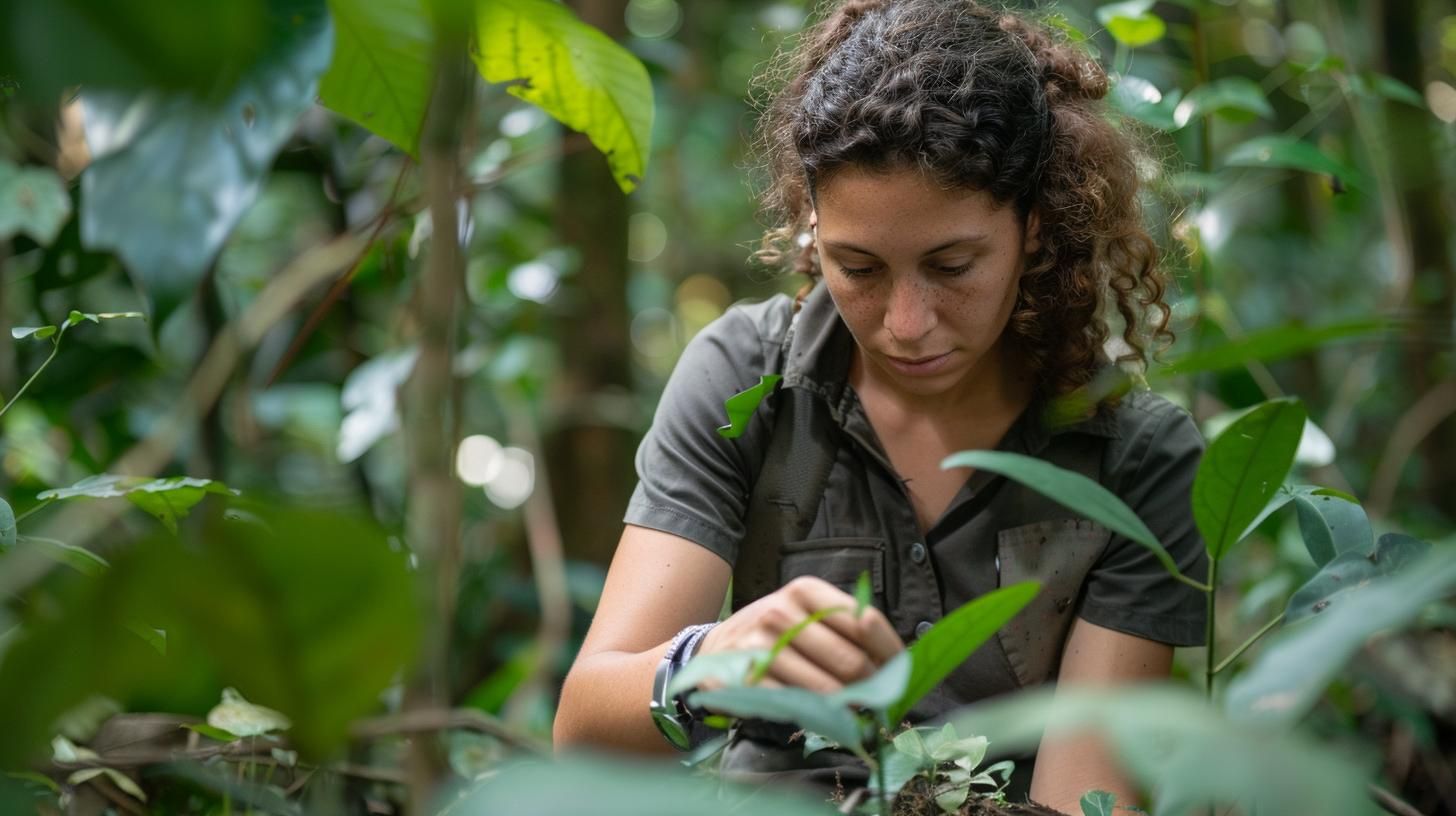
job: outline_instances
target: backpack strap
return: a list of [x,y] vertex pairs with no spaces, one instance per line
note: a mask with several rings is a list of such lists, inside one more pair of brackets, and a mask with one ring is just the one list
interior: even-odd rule
[[748,502],[744,538],[733,573],[732,606],[733,611],[778,589],[780,556],[786,543],[805,540],[813,526],[838,449],[838,429],[821,399],[808,388],[780,388],[776,393],[776,410],[767,450]]

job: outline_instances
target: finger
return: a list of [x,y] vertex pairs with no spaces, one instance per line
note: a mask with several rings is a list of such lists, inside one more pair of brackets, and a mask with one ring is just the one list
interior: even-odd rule
[[868,653],[856,643],[842,635],[832,627],[820,622],[807,627],[791,641],[790,646],[811,662],[827,672],[842,684],[848,684],[868,677],[874,673],[877,665]]
[[858,603],[852,596],[824,580],[809,575],[792,580],[785,588],[794,602],[805,610],[813,611],[838,607],[844,611],[825,617],[822,622],[831,627],[842,636],[856,644],[879,666],[904,649],[904,644],[884,614],[876,607],[868,607],[857,617],[852,613]]
[[782,650],[776,657],[769,670],[768,677],[790,686],[797,686],[821,693],[831,693],[840,689],[843,685],[830,674],[793,648],[789,647]]

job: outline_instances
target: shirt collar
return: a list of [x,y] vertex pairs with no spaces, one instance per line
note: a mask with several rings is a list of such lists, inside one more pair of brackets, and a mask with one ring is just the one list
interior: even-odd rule
[[[838,422],[844,425],[848,374],[853,355],[855,340],[840,316],[826,286],[820,280],[805,297],[799,310],[794,314],[785,344],[782,387],[805,388],[824,398]],[[1048,401],[1040,399],[1033,401],[1013,425],[1007,436],[1019,435],[1024,451],[1033,456],[1045,448],[1052,438],[1063,433],[1080,433],[1109,438],[1119,437],[1117,424],[1110,408],[1102,406],[1088,417],[1054,423],[1047,420]]]

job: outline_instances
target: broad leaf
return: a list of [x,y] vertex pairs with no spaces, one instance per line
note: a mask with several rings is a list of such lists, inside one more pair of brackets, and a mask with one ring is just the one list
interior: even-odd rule
[[172,532],[177,532],[177,522],[208,494],[234,495],[238,492],[215,480],[187,477],[171,477],[155,479],[111,474],[98,474],[86,478],[69,487],[44,491],[36,497],[44,501],[71,499],[80,497],[95,498],[125,497],[139,508],[155,517]]
[[557,816],[586,812],[598,816],[824,816],[827,807],[818,799],[771,787],[741,786],[693,775],[671,763],[638,761],[581,756],[552,760],[517,760],[500,765],[439,812],[439,816],[475,816],[479,814],[509,814],[513,816]]
[[432,25],[423,0],[328,0],[333,19],[335,44],[332,62],[320,81],[319,92],[322,103],[414,156],[418,156],[418,140],[432,90]]
[[[903,697],[914,673],[911,654],[907,651],[895,655],[870,677],[845,687],[830,696],[841,705],[862,707],[878,712],[886,712]],[[886,722],[886,726],[893,726],[894,722]]]
[[100,574],[110,565],[106,559],[84,548],[48,538],[19,535],[16,546],[30,549],[41,554],[52,562],[69,567],[82,574],[95,576]]
[[730,423],[718,428],[718,433],[725,438],[737,438],[745,431],[748,422],[763,400],[772,392],[781,379],[781,375],[773,374],[761,375],[760,382],[728,398],[723,404]]
[[1449,596],[1456,588],[1456,548],[1434,548],[1399,574],[1373,582],[1358,592],[1349,593],[1317,615],[1285,629],[1272,637],[1249,668],[1229,683],[1226,696],[1226,709],[1238,719],[1289,725],[1300,719],[1353,655],[1373,634],[1409,625],[1428,604]]
[[1200,372],[1225,370],[1251,362],[1281,359],[1321,348],[1334,341],[1354,338],[1389,331],[1396,326],[1391,321],[1380,319],[1360,319],[1319,326],[1306,326],[1298,322],[1253,332],[1242,337],[1213,347],[1190,352],[1174,358],[1153,372],[1154,377],[1170,377]]
[[1059,467],[1040,459],[1010,452],[981,450],[956,453],[942,460],[941,468],[970,467],[1001,474],[1122,535],[1151,551],[1170,574],[1181,574],[1171,556],[1131,508],[1099,483],[1081,474]]
[[1264,403],[1237,420],[1210,443],[1200,463],[1193,486],[1192,503],[1194,517],[1211,558],[1218,561],[1229,550],[1279,490],[1293,462],[1305,421],[1305,410],[1297,400],[1283,399]]
[[1363,556],[1369,553],[1374,545],[1374,535],[1368,519],[1361,505],[1325,488],[1310,486],[1300,486],[1291,491],[1291,500],[1296,507],[1299,529],[1316,566],[1323,566],[1339,555],[1353,553]]
[[1256,117],[1274,119],[1274,112],[1264,92],[1256,82],[1245,77],[1229,77],[1196,87],[1181,99],[1174,112],[1174,122],[1180,129],[1200,117],[1215,114],[1238,120],[1251,120]]
[[71,214],[71,201],[60,178],[51,169],[43,167],[17,167],[0,158],[0,241],[7,240],[18,234],[24,234],[43,246],[51,244]]
[[1236,812],[1270,814],[1320,814],[1324,816],[1367,816],[1376,812],[1365,789],[1367,774],[1360,765],[1336,751],[1287,731],[1253,728],[1224,717],[1191,690],[1168,685],[1109,690],[1048,688],[979,703],[951,715],[950,722],[985,734],[1002,751],[1036,750],[1047,728],[1097,732],[1108,742],[1121,767],[1141,786],[1151,792],[1156,813],[1202,813],[1212,804],[1235,806]]
[[1327,612],[1332,605],[1348,603],[1353,595],[1368,588],[1375,579],[1397,573],[1408,563],[1424,554],[1431,546],[1423,541],[1398,534],[1387,534],[1382,536],[1378,545],[1369,546],[1363,551],[1347,551],[1338,554],[1290,597],[1285,614],[1286,624],[1292,624],[1310,616]]
[[1161,39],[1166,32],[1166,26],[1163,20],[1151,11],[1153,3],[1149,0],[1127,0],[1102,6],[1097,9],[1096,15],[1099,21],[1107,27],[1107,31],[1119,42],[1129,47],[1137,47],[1150,44]]
[[17,538],[17,525],[15,515],[9,503],[0,498],[0,549],[8,549],[16,544]]
[[1164,94],[1148,80],[1135,76],[1128,75],[1119,77],[1110,95],[1111,104],[1124,114],[1161,130],[1170,131],[1177,129],[1174,119],[1174,112],[1182,92],[1175,88]]
[[996,590],[963,605],[942,618],[910,647],[911,673],[904,692],[886,714],[885,721],[893,726],[901,721],[914,705],[933,689],[952,671],[961,664],[1034,598],[1041,586],[1034,582],[1025,582]]
[[790,686],[774,688],[742,686],[693,693],[689,698],[692,705],[740,718],[757,718],[775,722],[795,724],[823,735],[847,748],[859,748],[863,739],[863,729],[859,717],[851,710],[830,697],[803,688]]
[[653,115],[653,90],[645,68],[636,57],[599,30],[578,20],[566,5],[548,0],[492,0],[478,4],[478,52],[474,55],[482,76],[491,83],[511,83],[509,93],[536,105],[567,126],[586,134],[606,158],[622,191],[631,192],[645,172],[650,149]]
[[293,131],[297,118],[313,104],[317,79],[329,63],[332,38],[324,0],[270,0],[265,49],[226,92],[204,97],[189,92],[136,91],[91,87],[82,93],[85,136],[93,160],[82,175],[81,235],[86,248],[115,250],[153,298],[165,307],[188,293],[255,198],[279,148]]
[[768,655],[767,650],[745,650],[696,655],[674,675],[668,689],[668,694],[677,695],[711,680],[723,686],[744,686],[752,667]]
[[1116,799],[1115,794],[1100,790],[1096,790],[1087,792],[1079,801],[1083,816],[1113,816]]
[[1284,136],[1273,135],[1254,138],[1233,147],[1224,155],[1224,164],[1234,167],[1263,167],[1298,170],[1311,173],[1335,176],[1352,188],[1361,188],[1366,184],[1355,170],[1329,156],[1310,143]]

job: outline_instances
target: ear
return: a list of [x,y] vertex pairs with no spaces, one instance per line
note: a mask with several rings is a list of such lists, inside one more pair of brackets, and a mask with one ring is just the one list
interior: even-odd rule
[[1023,252],[1029,256],[1043,248],[1040,234],[1040,218],[1037,210],[1032,209],[1026,218],[1023,248]]

